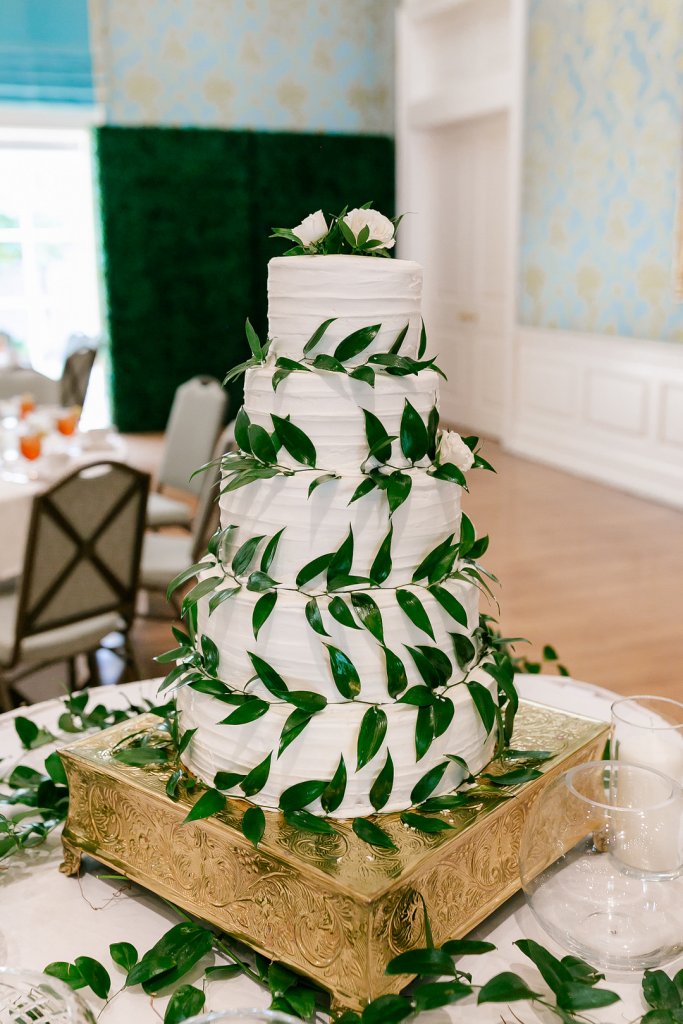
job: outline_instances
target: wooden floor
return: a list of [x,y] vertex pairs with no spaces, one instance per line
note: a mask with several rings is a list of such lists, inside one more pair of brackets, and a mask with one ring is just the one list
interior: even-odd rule
[[[463,504],[480,534],[488,533],[492,541],[484,563],[499,579],[500,615],[495,608],[483,608],[498,618],[505,635],[528,637],[532,646],[518,646],[532,658],[539,658],[544,644],[553,645],[573,676],[624,694],[657,693],[683,700],[683,513],[511,455],[489,441],[482,452],[494,464],[497,474],[479,471],[469,474],[471,492]],[[161,674],[152,657],[173,645],[168,621],[139,619],[133,633],[141,672],[145,677]],[[162,444],[160,435],[127,436],[131,460],[152,472],[158,463]]]

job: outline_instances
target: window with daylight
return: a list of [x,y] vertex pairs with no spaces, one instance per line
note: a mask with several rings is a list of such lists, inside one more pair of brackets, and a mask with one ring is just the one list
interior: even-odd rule
[[3,348],[12,358],[29,363],[37,370],[55,378],[60,376],[65,356],[81,335],[96,339],[101,331],[101,321],[94,222],[92,165],[89,132],[82,130],[0,128],[0,335],[5,335]]

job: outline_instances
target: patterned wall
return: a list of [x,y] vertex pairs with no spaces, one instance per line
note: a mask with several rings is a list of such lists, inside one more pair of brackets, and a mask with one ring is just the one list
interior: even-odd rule
[[393,14],[396,0],[91,0],[91,13],[97,53],[104,72],[108,123],[120,125],[170,125],[391,134],[393,129]]
[[683,0],[530,0],[520,294],[522,322],[531,325],[683,341],[683,304],[675,299],[674,283],[677,205],[683,136]]

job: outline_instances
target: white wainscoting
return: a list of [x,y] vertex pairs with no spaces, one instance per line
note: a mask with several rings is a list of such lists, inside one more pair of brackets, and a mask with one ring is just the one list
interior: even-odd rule
[[683,509],[683,345],[518,326],[515,335],[504,444],[513,452]]

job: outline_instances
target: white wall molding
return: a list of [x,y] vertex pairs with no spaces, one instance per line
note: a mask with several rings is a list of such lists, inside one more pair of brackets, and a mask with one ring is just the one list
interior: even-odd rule
[[670,343],[517,326],[514,342],[515,352],[510,415],[503,441],[510,451],[624,489],[648,498],[683,508],[683,346]]

